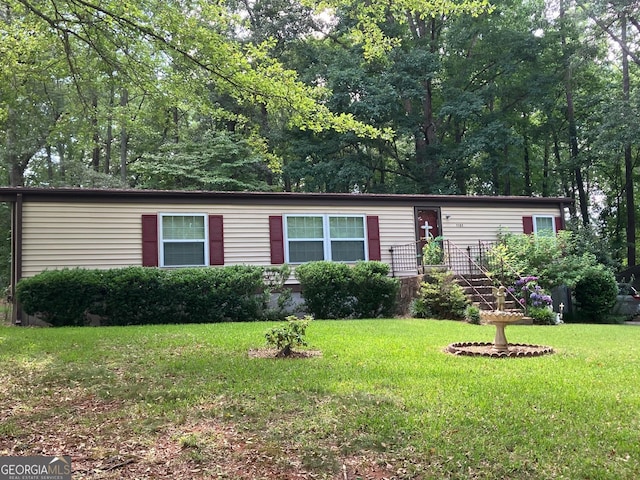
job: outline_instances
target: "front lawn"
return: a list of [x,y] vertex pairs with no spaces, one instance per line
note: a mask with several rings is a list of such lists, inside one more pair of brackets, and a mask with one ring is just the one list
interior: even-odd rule
[[248,350],[264,346],[264,333],[273,323],[245,323],[172,326],[36,329],[0,326],[0,455],[72,455],[75,479],[132,478],[341,479],[629,479],[640,479],[640,326],[616,325],[509,326],[506,331],[509,342],[551,345],[557,353],[537,358],[507,359],[456,357],[441,352],[450,343],[462,341],[492,341],[495,328],[448,321],[397,320],[313,321],[308,330],[309,349],[322,350],[322,356],[302,359],[249,358]]

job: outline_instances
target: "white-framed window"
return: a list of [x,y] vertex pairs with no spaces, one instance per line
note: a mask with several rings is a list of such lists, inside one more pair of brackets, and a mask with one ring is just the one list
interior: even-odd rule
[[554,236],[556,233],[555,223],[555,219],[553,216],[541,215],[533,215],[533,224],[534,234],[540,236]]
[[309,261],[326,260],[348,262],[354,262],[367,259],[365,215],[325,215],[288,215],[284,216],[285,228],[285,246],[286,262],[294,264],[304,263]]
[[178,213],[161,213],[159,217],[159,245],[160,267],[167,267],[205,266],[209,264],[208,239],[208,219],[206,214]]

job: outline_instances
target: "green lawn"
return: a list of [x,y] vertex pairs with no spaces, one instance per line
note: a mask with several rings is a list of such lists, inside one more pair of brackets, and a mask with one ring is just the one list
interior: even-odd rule
[[551,345],[557,353],[537,358],[507,359],[456,357],[442,353],[447,344],[460,341],[492,341],[494,328],[447,321],[394,319],[354,321],[313,321],[308,330],[309,348],[323,351],[322,357],[301,359],[248,358],[249,349],[264,346],[264,333],[273,323],[255,323],[135,327],[39,329],[0,327],[0,455],[71,454],[74,460],[75,478],[344,478],[569,479],[640,479],[640,326],[614,325],[509,326],[505,332],[511,342]]

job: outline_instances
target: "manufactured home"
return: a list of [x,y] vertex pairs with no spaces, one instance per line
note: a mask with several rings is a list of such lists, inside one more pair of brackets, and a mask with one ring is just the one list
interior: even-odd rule
[[10,203],[12,219],[12,289],[21,278],[33,276],[46,269],[79,268],[103,269],[133,266],[177,267],[246,264],[259,265],[298,264],[314,260],[353,262],[360,260],[377,260],[388,263],[396,276],[418,274],[421,248],[427,238],[445,237],[450,257],[456,252],[465,252],[472,258],[479,245],[496,240],[499,232],[549,234],[563,228],[566,211],[572,201],[567,198],[371,194],[350,194],[171,191],[4,187],[0,191],[0,201]]

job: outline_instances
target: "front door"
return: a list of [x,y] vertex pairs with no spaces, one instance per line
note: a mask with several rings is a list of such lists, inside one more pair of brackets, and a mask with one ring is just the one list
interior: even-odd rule
[[435,208],[417,208],[415,217],[416,219],[416,234],[418,249],[418,254],[421,254],[423,248],[427,240],[441,235],[440,220],[440,210]]

